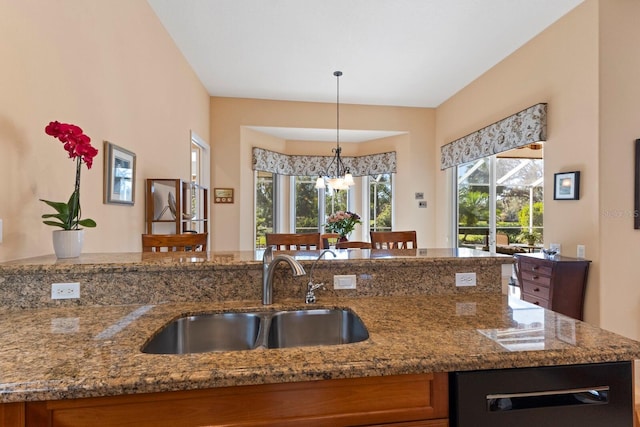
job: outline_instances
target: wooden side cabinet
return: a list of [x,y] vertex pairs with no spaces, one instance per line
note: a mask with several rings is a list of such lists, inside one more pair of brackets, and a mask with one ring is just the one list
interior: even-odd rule
[[557,255],[549,258],[542,253],[534,254],[515,254],[517,275],[521,290],[521,298],[526,301],[583,321],[583,306],[589,266],[591,261]]
[[134,426],[138,427],[209,426],[323,426],[339,427],[343,426],[448,427],[448,373],[436,373],[347,379],[339,379],[291,383],[241,386],[200,390],[182,391],[51,401],[0,404],[0,419],[5,427],[55,427]]

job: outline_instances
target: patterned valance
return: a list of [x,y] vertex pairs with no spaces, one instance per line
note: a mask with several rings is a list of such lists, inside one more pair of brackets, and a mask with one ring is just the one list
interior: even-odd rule
[[[326,172],[329,165],[333,159],[333,156],[316,156],[290,155],[278,153],[260,148],[254,147],[252,151],[252,156],[253,170],[264,171],[283,175],[300,176],[318,176]],[[385,173],[396,173],[396,152],[389,152],[377,154],[352,157],[341,157],[346,167],[349,168],[353,176],[375,175]]]
[[477,131],[447,144],[441,147],[441,170],[509,150],[515,148],[524,146],[532,143],[546,140],[547,103],[540,103],[526,109]]

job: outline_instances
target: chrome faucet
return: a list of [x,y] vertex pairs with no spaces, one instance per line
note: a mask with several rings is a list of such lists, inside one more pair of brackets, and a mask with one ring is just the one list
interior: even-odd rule
[[307,287],[307,291],[305,297],[305,303],[312,304],[316,302],[315,290],[324,287],[324,283],[319,283],[315,284],[313,281],[313,272],[316,265],[318,261],[322,258],[325,253],[329,252],[336,258],[336,253],[328,249],[324,249],[316,259],[312,265],[309,276],[309,281]]
[[263,275],[262,279],[263,283],[263,299],[262,301],[263,305],[268,305],[272,304],[273,286],[273,278],[276,265],[281,261],[287,262],[291,268],[294,276],[301,276],[306,274],[306,273],[302,265],[290,255],[280,254],[274,257],[273,254],[273,247],[269,246],[265,250],[263,257]]

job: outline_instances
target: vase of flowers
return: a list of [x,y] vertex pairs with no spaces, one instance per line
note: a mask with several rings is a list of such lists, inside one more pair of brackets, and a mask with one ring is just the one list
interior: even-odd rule
[[357,224],[362,224],[361,219],[358,214],[346,211],[339,211],[332,214],[327,218],[327,222],[325,225],[325,231],[332,233],[336,233],[340,235],[340,241],[347,241],[349,235],[354,229]]
[[56,213],[42,215],[44,224],[61,228],[53,231],[53,238],[54,250],[58,258],[79,257],[84,239],[83,230],[79,227],[96,227],[96,222],[91,219],[81,219],[80,196],[80,188],[81,166],[84,162],[89,170],[93,163],[94,158],[99,151],[90,144],[91,139],[83,133],[82,129],[76,125],[62,123],[54,121],[45,127],[45,133],[56,138],[64,144],[64,148],[68,153],[70,158],[75,161],[76,169],[74,190],[66,203],[39,199],[54,209]]

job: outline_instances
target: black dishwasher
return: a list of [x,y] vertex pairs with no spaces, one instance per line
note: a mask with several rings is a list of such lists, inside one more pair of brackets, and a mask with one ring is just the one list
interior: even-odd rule
[[450,427],[456,427],[598,427],[633,427],[633,376],[631,362],[612,362],[595,364],[458,372],[450,373]]

